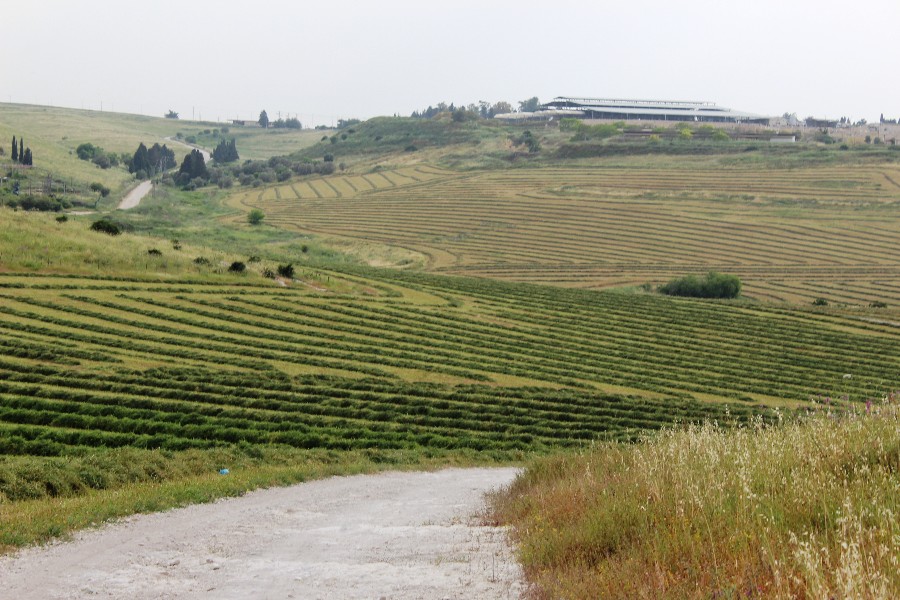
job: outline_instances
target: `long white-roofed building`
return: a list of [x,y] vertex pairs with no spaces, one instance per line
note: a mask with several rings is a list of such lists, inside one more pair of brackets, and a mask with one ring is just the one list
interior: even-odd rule
[[735,110],[719,106],[711,102],[672,101],[666,100],[635,100],[565,97],[557,97],[541,106],[540,112],[534,113],[535,117],[541,115],[590,119],[661,121],[715,122],[728,123],[743,123],[769,125],[770,117]]

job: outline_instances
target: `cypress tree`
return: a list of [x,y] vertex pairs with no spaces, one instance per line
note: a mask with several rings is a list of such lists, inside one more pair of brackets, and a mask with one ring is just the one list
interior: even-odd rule
[[19,161],[18,160],[18,149],[17,142],[15,134],[12,139],[12,160],[15,162]]
[[129,169],[130,173],[137,173],[138,171],[142,171],[149,176],[152,171],[148,151],[145,145],[141,142],[132,159]]
[[22,162],[24,165],[31,166],[33,163],[32,153],[30,149],[31,148],[26,148],[24,155],[23,161]]
[[23,138],[19,138],[19,160],[20,162],[24,162],[24,145]]

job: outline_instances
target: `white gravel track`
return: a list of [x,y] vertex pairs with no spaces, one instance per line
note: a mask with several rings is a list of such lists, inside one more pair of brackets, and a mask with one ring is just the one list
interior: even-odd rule
[[98,599],[358,599],[503,599],[520,597],[524,590],[521,571],[511,554],[505,529],[480,526],[475,515],[483,506],[483,493],[511,482],[518,470],[506,469],[450,469],[434,472],[395,472],[330,479],[248,493],[242,497],[150,515],[141,515],[76,535],[73,541],[28,549],[0,560],[0,597],[19,600]]
[[153,186],[151,180],[145,180],[129,192],[121,201],[117,208],[120,210],[128,210],[137,207],[142,199],[151,191]]

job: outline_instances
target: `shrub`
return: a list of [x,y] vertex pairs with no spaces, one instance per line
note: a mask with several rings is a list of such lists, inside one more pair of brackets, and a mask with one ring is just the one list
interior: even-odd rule
[[286,265],[278,265],[277,270],[278,275],[288,279],[292,279],[294,275],[294,268],[292,264],[288,264]]
[[827,300],[822,297],[818,297],[811,303],[815,306],[826,306],[829,304]]
[[249,212],[247,219],[251,225],[257,225],[261,223],[265,217],[265,214],[259,209],[254,209]]
[[231,263],[228,269],[229,272],[239,273],[243,273],[246,269],[245,263],[239,261],[235,261]]
[[709,271],[703,279],[694,275],[690,275],[673,280],[659,287],[658,291],[663,294],[675,296],[707,298],[735,298],[741,293],[741,280],[736,276]]
[[148,255],[153,256],[162,256],[162,252],[158,249],[154,248],[152,248],[147,251]]
[[885,302],[881,301],[874,301],[868,305],[871,308],[887,308],[887,304]]
[[59,223],[64,223],[68,221],[68,219],[67,215],[63,214],[56,217],[56,221]]
[[197,257],[193,260],[194,264],[202,266],[210,266],[212,262],[208,259],[204,257],[200,256],[201,257]]
[[119,225],[113,222],[106,217],[92,223],[90,227],[91,230],[108,234],[113,236],[121,234],[121,229]]

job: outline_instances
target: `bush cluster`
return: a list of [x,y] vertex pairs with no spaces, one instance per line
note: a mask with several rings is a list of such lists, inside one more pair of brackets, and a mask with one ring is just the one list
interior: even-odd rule
[[672,280],[658,288],[659,292],[667,295],[703,298],[736,298],[741,292],[741,280],[736,276],[711,271],[702,278],[695,275],[690,275]]
[[113,236],[121,234],[121,227],[106,217],[103,218],[92,223],[90,227],[91,230],[108,234]]

